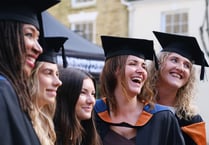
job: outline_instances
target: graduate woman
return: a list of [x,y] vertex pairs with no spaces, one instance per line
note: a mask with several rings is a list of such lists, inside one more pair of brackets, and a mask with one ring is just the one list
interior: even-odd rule
[[96,129],[94,121],[94,117],[92,113],[96,98],[96,82],[93,76],[89,73],[83,70],[75,68],[60,68],[60,78],[62,82],[62,86],[58,90],[56,111],[54,120],[57,137],[56,145],[99,145],[101,144],[99,136]]
[[36,58],[42,53],[42,48],[39,44],[38,41],[40,33],[41,24],[39,25],[38,15],[43,11],[47,9],[52,6],[58,2],[57,0],[7,0],[1,1],[0,8],[0,74],[0,108],[1,112],[0,119],[0,139],[1,145],[39,145],[40,143],[34,130],[32,126],[30,118],[27,113],[31,110],[31,97],[29,93],[28,82],[27,82],[32,70],[35,65]]
[[41,41],[41,45],[43,48],[43,52],[38,58],[36,62],[36,64],[33,70],[32,69],[31,82],[31,92],[33,105],[32,106],[32,111],[29,113],[30,115],[33,126],[42,145],[54,145],[54,144],[56,140],[56,135],[55,133],[53,120],[56,104],[56,92],[58,88],[62,83],[59,78],[59,73],[57,61],[57,56],[60,49],[62,48],[62,52],[64,52],[64,44],[67,39],[66,37],[46,37]]
[[97,128],[104,145],[113,145],[117,144],[132,145],[184,145],[184,141],[177,121],[173,113],[166,107],[159,105],[153,103],[153,94],[149,87],[147,80],[148,76],[146,60],[152,60],[156,58],[153,46],[153,41],[143,39],[129,38],[110,36],[102,36],[101,39],[106,58],[104,67],[100,77],[101,89],[101,94],[102,98],[97,101],[94,109],[96,114],[96,120]]
[[204,66],[208,67],[208,63],[206,61],[197,41],[195,37],[167,33],[159,32],[154,31],[154,34],[161,45],[163,49],[159,54],[159,70],[156,70],[152,65],[151,69],[150,82],[152,82],[152,88],[155,92],[156,100],[159,104],[161,104],[169,106],[176,116],[179,122],[185,141],[186,145],[206,145],[206,132],[205,123],[202,118],[198,113],[194,104],[195,90],[196,80],[195,65],[201,65],[200,77],[200,81],[204,79]]

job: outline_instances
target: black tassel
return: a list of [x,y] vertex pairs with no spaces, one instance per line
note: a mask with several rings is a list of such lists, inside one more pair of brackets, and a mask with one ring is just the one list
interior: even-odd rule
[[68,65],[67,59],[65,53],[64,46],[62,46],[62,56],[63,62],[63,66],[65,69]]

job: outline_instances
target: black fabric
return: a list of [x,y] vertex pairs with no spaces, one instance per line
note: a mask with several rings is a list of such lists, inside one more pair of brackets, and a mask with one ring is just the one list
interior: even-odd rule
[[[136,145],[185,145],[185,144],[179,125],[177,120],[174,114],[169,110],[163,110],[159,111],[154,111],[153,115],[151,118],[145,125],[141,126],[136,126],[137,132],[136,141]],[[113,123],[109,123],[104,121],[100,118],[96,112],[95,113],[96,126],[102,140],[103,140],[110,129],[109,130],[110,125],[114,125]],[[100,104],[97,106],[97,102],[95,106],[95,107],[101,107]],[[101,111],[104,112],[109,108],[106,105],[106,110]],[[121,124],[117,124],[118,127]],[[122,123],[121,126],[125,126]],[[102,112],[97,112],[100,113]]]
[[38,61],[42,61],[56,64],[57,63],[57,59],[58,51],[59,53],[60,49],[62,49],[62,53],[63,65],[65,67],[67,67],[67,62],[64,50],[64,44],[68,38],[66,37],[45,37],[41,39],[39,39],[39,42],[43,49],[43,53],[39,55],[38,59],[36,60]]
[[31,24],[35,26],[39,29],[40,27],[37,16],[43,11],[56,4],[61,1],[59,0],[5,0],[7,1],[3,1],[0,6],[0,20],[12,20],[19,21],[24,23]]
[[108,58],[120,55],[134,55],[139,57],[145,59],[153,60],[155,54],[153,46],[153,42],[152,40],[138,39],[134,38],[130,38],[111,36],[101,36],[102,44],[105,54],[106,59],[108,59]]
[[0,75],[0,108],[1,112],[0,119],[0,144],[3,145],[40,145],[39,139],[38,138],[34,130],[31,122],[27,114],[22,111],[19,104],[18,97],[15,92],[10,83],[5,78]]
[[[180,119],[176,116],[178,120],[180,127],[186,126],[197,123],[202,122],[203,122],[203,121],[202,117],[198,114],[198,115],[193,116],[190,120]],[[184,137],[185,143],[187,145],[197,145],[191,137],[184,132],[182,131]]]

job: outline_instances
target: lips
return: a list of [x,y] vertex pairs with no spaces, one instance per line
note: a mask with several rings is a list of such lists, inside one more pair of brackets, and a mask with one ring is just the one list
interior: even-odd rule
[[55,89],[46,89],[48,95],[52,97],[56,97],[57,93],[57,90]]
[[26,63],[32,68],[36,65],[35,64],[36,59],[32,57],[27,57],[26,59]]
[[131,80],[136,83],[141,83],[143,79],[142,77],[132,77],[132,79]]
[[184,78],[183,77],[181,74],[174,72],[169,73],[174,77],[180,79]]
[[90,107],[87,106],[85,107],[83,107],[81,108],[87,112],[91,112],[92,111],[92,107],[88,106]]
[[34,68],[36,60],[37,59],[39,55],[32,54],[28,54],[26,58],[26,63],[32,68]]

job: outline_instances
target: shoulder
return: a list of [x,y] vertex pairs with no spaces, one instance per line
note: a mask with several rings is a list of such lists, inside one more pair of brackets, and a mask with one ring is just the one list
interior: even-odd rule
[[169,109],[169,107],[163,105],[157,104],[154,105],[154,107],[150,107],[149,103],[148,106],[147,104],[144,108],[144,111],[149,115],[151,115],[151,118],[149,118],[153,121],[155,121],[161,124],[167,122],[176,124],[177,123],[178,123],[174,113]]
[[15,104],[18,104],[17,95],[14,89],[11,84],[4,76],[0,75],[0,106],[1,108],[6,105],[9,106],[13,107],[12,108],[17,105],[13,105]]
[[203,122],[203,121],[202,117],[198,114],[192,117],[193,118],[187,119],[188,120],[181,118],[183,119],[179,119],[177,116],[177,118],[179,122],[180,126],[185,126],[198,123]]
[[171,112],[171,110],[166,106],[158,104],[155,104],[154,107],[151,107],[148,103],[146,106],[145,104],[144,111],[145,111],[149,113],[154,114],[162,112]]
[[107,110],[106,99],[98,99],[97,98],[96,103],[94,107],[95,112],[98,113],[103,112]]
[[0,88],[2,91],[7,88],[12,87],[10,83],[7,79],[7,78],[2,75],[0,75]]

